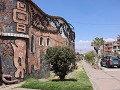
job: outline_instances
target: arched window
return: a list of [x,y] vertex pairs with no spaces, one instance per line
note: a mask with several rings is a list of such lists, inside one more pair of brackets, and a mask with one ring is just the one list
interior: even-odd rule
[[35,51],[35,39],[34,35],[31,35],[30,48],[31,53],[34,53]]
[[51,45],[50,44],[50,40],[51,39],[47,38],[47,46]]
[[43,45],[43,37],[40,37],[39,40],[39,45]]

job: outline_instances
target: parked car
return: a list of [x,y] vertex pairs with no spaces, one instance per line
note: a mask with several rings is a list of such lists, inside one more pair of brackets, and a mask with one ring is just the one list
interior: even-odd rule
[[105,66],[109,68],[109,67],[113,67],[116,66],[120,68],[120,58],[116,56],[106,56],[102,58],[100,64],[102,65],[100,66]]

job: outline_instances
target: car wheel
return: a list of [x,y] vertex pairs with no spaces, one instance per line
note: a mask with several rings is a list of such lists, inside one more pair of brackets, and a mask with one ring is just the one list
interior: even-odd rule
[[116,66],[119,68],[120,68],[120,66]]
[[102,61],[100,64],[101,64],[101,67],[103,67]]

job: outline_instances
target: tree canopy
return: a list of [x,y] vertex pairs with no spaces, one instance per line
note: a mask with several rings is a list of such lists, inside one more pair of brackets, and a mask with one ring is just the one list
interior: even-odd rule
[[93,46],[95,51],[96,51],[97,55],[98,53],[98,51],[101,45],[102,45],[106,42],[102,39],[104,38],[100,38],[96,37],[91,43],[91,46]]
[[51,70],[55,72],[54,73],[60,77],[60,80],[64,80],[65,76],[66,75],[67,75],[70,70],[69,68],[71,64],[73,64],[75,61],[75,52],[71,49],[67,47],[63,47],[57,46],[55,47],[51,47],[47,49],[45,59],[46,57],[46,59],[51,65]]

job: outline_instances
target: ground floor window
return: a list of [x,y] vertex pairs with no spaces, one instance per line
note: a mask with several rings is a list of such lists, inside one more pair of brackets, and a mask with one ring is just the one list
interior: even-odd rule
[[39,40],[39,45],[43,45],[43,37],[40,37]]
[[51,39],[47,38],[46,45],[49,46],[50,44],[50,40]]
[[34,53],[35,51],[35,36],[33,35],[31,35],[30,48],[31,53]]

